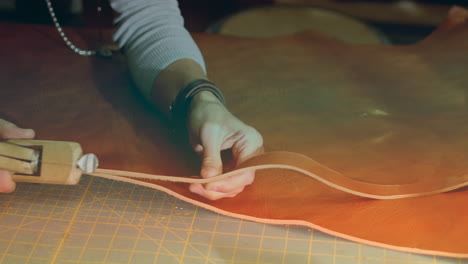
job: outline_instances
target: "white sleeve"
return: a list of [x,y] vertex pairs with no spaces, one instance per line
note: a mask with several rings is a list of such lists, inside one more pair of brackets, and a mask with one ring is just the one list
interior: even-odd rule
[[114,35],[114,40],[118,43],[119,47],[124,49],[130,71],[135,83],[145,96],[149,98],[153,84],[159,73],[169,65],[177,60],[187,58],[192,59],[201,65],[206,72],[203,58],[199,49],[189,33],[184,27],[184,21],[181,15],[177,0],[110,0],[111,7],[118,14],[114,21],[116,28]]

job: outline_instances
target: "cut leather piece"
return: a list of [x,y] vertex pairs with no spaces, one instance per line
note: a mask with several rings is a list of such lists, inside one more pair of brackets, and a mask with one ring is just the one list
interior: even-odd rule
[[257,171],[267,169],[282,169],[295,171],[331,187],[344,192],[358,196],[375,199],[398,199],[431,195],[454,190],[468,185],[468,176],[462,177],[453,177],[441,178],[435,182],[422,181],[411,184],[396,185],[374,184],[348,178],[300,154],[289,152],[269,152],[257,156],[248,160],[242,164],[237,169],[211,178],[189,177],[184,177],[146,174],[123,171],[103,169],[99,169],[89,175],[116,180],[123,180],[119,177],[127,177],[131,178],[186,183],[198,183],[203,184],[220,181],[248,171]]
[[326,9],[302,5],[270,5],[260,7],[247,9],[231,15],[212,25],[208,30],[208,32],[225,35],[249,38],[269,38],[294,34],[307,30],[314,30],[328,36],[334,37],[346,43],[363,44],[378,44],[389,43],[389,41],[382,33],[360,21],[341,13]]
[[[262,133],[267,151],[287,151],[303,154],[324,166],[349,178],[376,184],[402,185],[462,178],[468,173],[466,90],[468,79],[468,28],[465,11],[459,9],[451,12],[451,16],[432,36],[418,44],[409,46],[352,46],[311,32],[288,37],[266,40],[252,40],[196,34],[195,39],[204,53],[211,79],[224,90],[230,111]],[[38,139],[75,141],[80,143],[85,151],[97,154],[102,168],[162,175],[197,175],[200,163],[197,156],[177,138],[171,136],[167,123],[148,107],[133,88],[122,58],[110,60],[79,57],[68,50],[52,27],[10,24],[0,25],[3,87],[0,91],[0,116],[24,127],[35,127]],[[358,197],[330,187],[292,170],[258,170],[255,182],[235,198],[210,201],[188,192],[188,184],[124,178],[129,182],[161,190],[192,203],[226,215],[272,224],[299,224],[354,241],[403,251],[457,257],[468,257],[468,211],[464,209],[468,200],[466,188],[443,194],[395,200],[378,200]],[[69,37],[79,45],[85,45],[82,35],[70,30]]]

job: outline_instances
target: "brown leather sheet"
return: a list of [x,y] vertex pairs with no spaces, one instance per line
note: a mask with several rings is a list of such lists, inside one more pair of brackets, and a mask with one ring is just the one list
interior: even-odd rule
[[[459,9],[427,40],[413,46],[361,46],[345,44],[310,32],[288,37],[265,40],[253,40],[204,35],[195,36],[205,56],[210,76],[225,92],[230,110],[244,121],[256,127],[263,134],[267,151],[285,151],[301,153],[342,176],[369,183],[399,185],[463,180],[468,173],[466,88],[468,81],[468,15]],[[39,139],[75,141],[81,143],[85,151],[97,153],[103,168],[167,175],[189,176],[197,174],[199,160],[180,139],[171,135],[165,122],[143,102],[133,88],[122,58],[110,60],[80,57],[68,51],[52,28],[44,26],[0,24],[2,82],[0,111],[1,117],[27,127],[35,128]],[[224,214],[266,223],[303,225],[359,242],[405,251],[468,258],[468,191],[464,188],[442,194],[394,200],[379,200],[364,198],[335,189],[292,170],[269,169],[258,171],[255,183],[235,198],[210,202],[189,192],[186,184],[158,181],[154,187],[193,203]],[[84,44],[83,35],[73,32],[70,36],[79,44]]]

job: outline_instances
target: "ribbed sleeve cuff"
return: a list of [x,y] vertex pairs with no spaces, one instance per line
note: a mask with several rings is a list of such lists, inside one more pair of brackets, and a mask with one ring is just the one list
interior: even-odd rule
[[146,97],[150,97],[152,88],[155,80],[158,76],[160,72],[164,70],[167,66],[180,59],[191,59],[195,61],[205,70],[204,60],[198,48],[187,31],[179,29],[175,29],[170,32],[164,32],[153,30],[146,32],[143,40],[137,45],[129,45],[125,46],[125,52],[129,68],[136,84],[141,91]]
[[197,62],[206,72],[204,60],[199,49],[189,33],[184,27],[178,4],[176,0],[133,0],[129,1],[115,0],[111,0],[111,5],[119,15],[116,20],[118,24],[117,30],[114,35],[114,39],[125,52],[129,69],[136,84],[146,98],[150,98],[153,85],[155,80],[166,67],[176,61],[182,59],[191,59]]

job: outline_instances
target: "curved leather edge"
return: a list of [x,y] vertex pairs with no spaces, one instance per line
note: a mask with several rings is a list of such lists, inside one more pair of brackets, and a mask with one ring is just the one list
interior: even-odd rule
[[468,254],[463,254],[451,252],[419,249],[418,248],[402,247],[386,244],[364,239],[357,237],[344,234],[330,230],[303,220],[287,219],[280,220],[260,218],[241,214],[232,213],[193,199],[191,199],[169,189],[156,184],[145,182],[130,178],[117,176],[107,176],[103,175],[98,177],[139,185],[162,191],[176,198],[200,207],[223,215],[236,218],[265,224],[284,225],[295,225],[307,227],[335,236],[355,242],[388,249],[401,251],[418,254],[438,255],[439,256],[459,258],[468,258]]
[[219,181],[246,171],[268,169],[284,169],[296,171],[301,173],[335,189],[358,196],[375,199],[397,199],[424,196],[446,192],[458,189],[468,185],[468,176],[464,175],[461,177],[452,176],[436,180],[406,184],[400,184],[388,185],[369,183],[349,178],[320,164],[306,156],[297,153],[287,152],[267,152],[252,158],[241,164],[239,168],[230,172],[214,177],[205,179],[197,177],[190,178],[186,177],[169,176],[138,173],[124,171],[100,169],[90,175],[112,179],[118,177],[125,177],[188,183],[206,183]]

